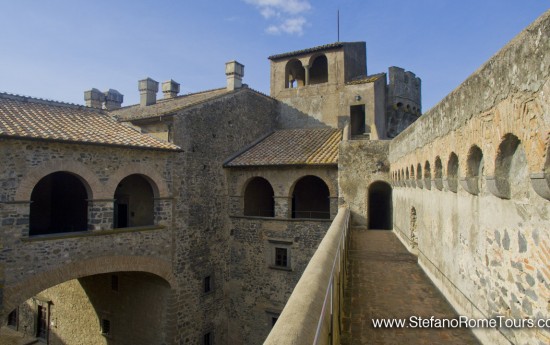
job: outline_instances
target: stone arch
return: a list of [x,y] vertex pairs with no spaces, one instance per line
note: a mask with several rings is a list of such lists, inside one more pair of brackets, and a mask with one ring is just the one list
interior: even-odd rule
[[411,163],[410,170],[410,177],[409,182],[410,180],[410,186],[414,188],[415,187],[416,187],[415,170],[414,164],[413,166]]
[[32,192],[34,188],[40,180],[46,176],[56,172],[65,172],[70,173],[78,177],[83,183],[86,188],[88,197],[89,199],[93,199],[102,194],[104,189],[103,186],[94,172],[90,168],[79,162],[68,160],[62,160],[58,161],[51,161],[35,167],[28,171],[20,183],[15,194],[15,201],[30,201]]
[[319,177],[314,175],[307,175],[301,177],[294,182],[291,188],[292,206],[292,218],[321,218],[326,219],[330,218],[330,199],[331,193],[329,185],[326,181]]
[[2,313],[4,318],[9,312],[29,298],[48,288],[70,280],[98,274],[120,272],[144,272],[153,274],[165,280],[173,290],[177,288],[177,281],[172,271],[172,267],[171,262],[160,259],[150,257],[128,256],[104,256],[85,260],[81,260],[63,265],[55,269],[46,272],[40,273],[22,281],[12,285],[6,285],[4,289],[4,303]]
[[393,217],[392,188],[387,182],[378,180],[371,183],[368,188],[368,211],[369,229],[378,229],[389,230],[393,229]]
[[324,83],[328,82],[328,60],[325,54],[316,54],[311,57],[309,61],[309,84],[312,85]]
[[512,162],[521,142],[517,136],[508,132],[502,138],[497,151],[494,166],[494,176],[487,176],[487,185],[492,194],[503,199],[510,199],[511,195],[510,180],[510,175]]
[[62,171],[58,171],[47,175],[40,179],[33,189],[30,197],[31,201],[29,213],[29,236],[72,232],[88,230],[88,203],[90,188],[85,180],[73,173]]
[[536,193],[545,199],[550,200],[550,132],[546,140],[545,151],[544,151],[546,156],[544,162],[543,170],[541,172],[535,173],[530,176],[532,186]]
[[144,175],[138,174],[132,174],[123,178],[117,186],[113,195],[114,203],[114,211],[113,224],[114,228],[121,228],[153,225],[155,216],[154,207],[154,202],[155,190],[158,192],[156,185],[151,179]]
[[438,155],[435,159],[434,174],[434,183],[436,187],[439,191],[443,189],[443,169],[441,159]]
[[483,172],[483,153],[479,146],[475,145],[472,145],[469,150],[467,154],[466,164],[465,171],[465,178],[461,180],[461,184],[464,189],[471,194],[478,195],[481,189],[480,182],[482,178]]
[[130,175],[136,174],[140,175],[148,181],[153,189],[154,198],[167,198],[171,196],[169,188],[165,180],[162,176],[153,166],[137,163],[133,163],[131,164],[127,164],[120,168],[112,174],[106,184],[105,190],[108,194],[103,197],[107,199],[112,198],[117,187],[123,179]]
[[417,185],[419,188],[423,188],[422,173],[422,167],[421,163],[419,163],[417,164],[416,175],[416,180]]
[[[291,88],[300,87],[305,85],[305,70],[300,60],[296,59],[292,59],[287,62],[285,69],[285,88]],[[296,85],[293,83],[296,82]]]
[[243,214],[246,216],[251,216],[274,217],[274,190],[270,182],[263,177],[257,176],[253,177],[249,178],[243,186],[242,191],[244,205],[243,206]]
[[424,185],[426,189],[431,190],[431,169],[430,162],[427,160],[426,159],[424,166],[424,174],[423,172],[424,180]]
[[458,179],[459,163],[458,156],[453,152],[450,153],[447,165],[447,176],[446,181],[447,185],[447,189],[451,191],[452,192],[456,193],[458,188]]

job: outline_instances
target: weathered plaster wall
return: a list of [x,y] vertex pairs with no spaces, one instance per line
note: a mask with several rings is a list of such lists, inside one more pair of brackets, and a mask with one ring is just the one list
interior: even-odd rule
[[[454,91],[390,143],[391,174],[394,179],[394,230],[412,250],[418,252],[420,264],[461,314],[479,318],[491,318],[499,315],[515,319],[549,319],[550,275],[548,271],[550,240],[547,230],[550,219],[550,203],[547,196],[548,136],[550,129],[550,13],[549,11],[513,40]],[[503,328],[499,329],[474,329],[475,334],[486,344],[548,344],[550,336],[545,329]],[[501,161],[507,147],[501,145],[507,134],[515,135],[520,143],[513,154]],[[447,163],[452,152],[458,156],[458,184],[456,188]],[[482,152],[481,169],[472,172],[472,149],[476,145]],[[502,174],[502,168],[507,165],[510,173]],[[439,171],[435,168],[439,159],[443,165]]]

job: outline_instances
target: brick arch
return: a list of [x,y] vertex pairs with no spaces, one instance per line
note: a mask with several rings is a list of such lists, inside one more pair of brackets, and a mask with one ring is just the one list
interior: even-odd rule
[[177,287],[177,282],[172,271],[172,266],[170,262],[156,258],[131,256],[104,256],[101,257],[69,263],[52,270],[34,275],[34,276],[12,285],[6,285],[3,292],[4,298],[2,317],[6,317],[9,312],[22,303],[33,296],[46,289],[70,280],[99,274],[121,272],[144,272],[153,274],[165,280],[173,290]]
[[161,198],[170,197],[169,189],[164,178],[152,167],[148,165],[137,163],[134,163],[128,164],[120,168],[112,174],[106,184],[105,191],[108,195],[104,198],[112,198],[119,183],[128,176],[136,174],[144,177],[150,184],[153,190],[153,194],[155,198]]
[[37,183],[44,177],[52,173],[59,172],[67,172],[76,175],[83,183],[87,191],[89,199],[93,199],[103,194],[103,186],[96,174],[89,168],[83,164],[75,161],[63,160],[57,161],[50,161],[37,167],[33,167],[25,176],[20,183],[15,194],[15,201],[29,201],[33,190]]

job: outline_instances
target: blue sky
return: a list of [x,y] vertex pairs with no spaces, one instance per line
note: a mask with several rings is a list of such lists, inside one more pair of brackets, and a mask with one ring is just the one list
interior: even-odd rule
[[105,0],[86,1],[82,0],[16,1],[0,0],[0,91],[83,104],[83,92],[93,87],[103,91],[112,88],[124,94],[124,106],[139,102],[137,81],[148,76],[160,82],[171,79],[181,83],[182,94],[225,86],[224,63],[236,59],[245,65],[244,82],[255,89],[269,94],[269,55],[331,43],[337,41],[336,12],[340,9],[340,41],[367,41],[367,73],[386,72],[389,66],[398,66],[414,72],[422,79],[423,111],[428,110],[457,86],[526,26],[550,8],[549,0],[368,0],[206,0],[202,1],[180,0],[133,1]]

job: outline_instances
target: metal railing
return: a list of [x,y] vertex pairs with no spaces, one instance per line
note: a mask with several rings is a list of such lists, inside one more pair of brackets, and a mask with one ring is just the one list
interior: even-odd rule
[[339,211],[292,293],[286,305],[263,345],[318,344],[340,344],[343,297],[344,284],[346,273],[345,267],[347,256],[350,211],[347,207],[341,207]]

